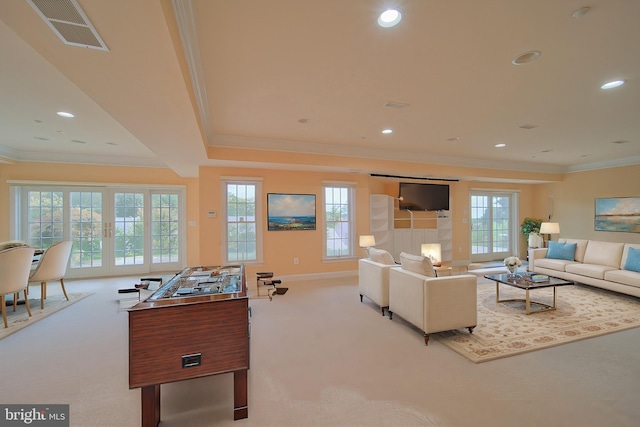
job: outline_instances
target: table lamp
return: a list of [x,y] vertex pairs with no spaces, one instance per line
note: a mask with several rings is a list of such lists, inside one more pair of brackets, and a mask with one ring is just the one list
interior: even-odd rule
[[545,235],[546,233],[547,237],[547,242],[545,246],[549,247],[548,246],[548,242],[550,239],[550,235],[553,234],[559,234],[560,232],[559,223],[551,222],[542,222],[540,228],[540,234]]
[[360,235],[359,240],[359,246],[365,248],[366,252],[366,258],[369,259],[370,257],[370,247],[375,246],[375,237],[372,235]]
[[422,256],[428,257],[431,261],[433,266],[437,266],[437,267],[441,266],[441,244],[437,243],[432,243],[428,244],[421,244],[421,252]]

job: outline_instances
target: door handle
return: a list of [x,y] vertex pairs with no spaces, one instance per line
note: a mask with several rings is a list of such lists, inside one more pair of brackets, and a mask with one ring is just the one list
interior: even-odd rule
[[113,237],[112,225],[110,222],[106,222],[104,223],[103,232],[103,237],[105,238],[109,238]]

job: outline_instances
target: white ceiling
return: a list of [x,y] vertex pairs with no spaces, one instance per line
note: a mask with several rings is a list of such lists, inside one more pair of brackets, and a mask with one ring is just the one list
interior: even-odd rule
[[[110,50],[106,52],[63,44],[25,0],[0,1],[0,162],[45,161],[153,166],[167,165],[183,177],[197,176],[198,165],[233,163],[207,159],[206,146],[248,148],[546,172],[561,172],[640,163],[640,25],[640,0],[539,0],[535,1],[499,0],[319,0],[134,0],[77,0]],[[399,26],[385,30],[376,25],[377,15],[394,2],[405,16]],[[539,49],[543,55],[535,62],[519,66],[510,63],[517,55]],[[599,86],[611,79],[626,79],[626,85],[607,92]],[[572,18],[572,11],[587,5],[591,10],[581,18]],[[75,119],[63,119],[54,114],[63,109],[77,114]],[[407,104],[403,110],[384,106],[387,102]],[[380,134],[385,127],[395,130],[391,135]],[[507,144],[506,148],[493,148],[498,142]]]

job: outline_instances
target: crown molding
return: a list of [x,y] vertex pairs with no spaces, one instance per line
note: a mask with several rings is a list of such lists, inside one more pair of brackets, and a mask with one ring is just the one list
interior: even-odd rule
[[212,126],[210,118],[209,106],[201,59],[194,14],[191,0],[172,0],[172,3],[185,58],[191,79],[192,89],[196,100],[197,108],[204,131],[205,135],[211,134],[212,130]]

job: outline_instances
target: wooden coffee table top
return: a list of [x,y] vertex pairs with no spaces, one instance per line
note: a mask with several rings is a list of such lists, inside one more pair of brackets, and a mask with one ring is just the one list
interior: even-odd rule
[[527,274],[521,274],[519,278],[509,274],[488,274],[483,277],[504,284],[523,289],[535,289],[540,288],[573,285],[574,282],[550,276],[548,281],[540,282],[534,282],[527,279]]

